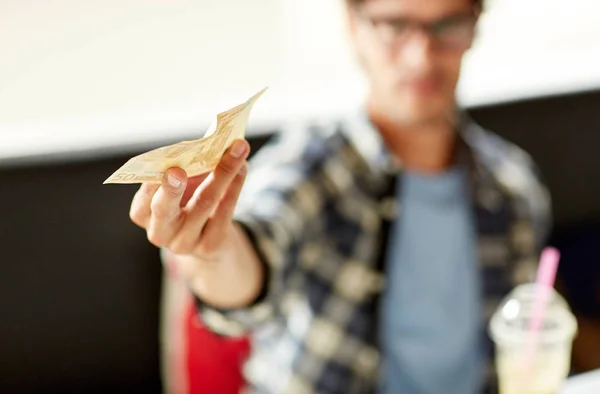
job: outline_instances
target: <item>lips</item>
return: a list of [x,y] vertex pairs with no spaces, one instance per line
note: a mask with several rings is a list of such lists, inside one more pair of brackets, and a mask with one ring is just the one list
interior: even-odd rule
[[402,85],[412,92],[422,95],[428,95],[437,93],[441,89],[441,84],[438,79],[434,78],[429,78],[425,79],[422,79],[406,81]]

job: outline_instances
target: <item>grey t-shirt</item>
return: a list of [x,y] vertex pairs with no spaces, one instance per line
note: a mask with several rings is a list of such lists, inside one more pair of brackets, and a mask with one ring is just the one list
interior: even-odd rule
[[467,394],[476,393],[482,380],[482,371],[480,293],[476,251],[477,242],[466,171],[458,166],[438,175],[428,175],[406,172],[398,184],[397,197],[400,201],[401,212],[400,220],[391,227],[386,266],[388,285],[382,299],[382,349],[384,360],[384,372],[381,394]]

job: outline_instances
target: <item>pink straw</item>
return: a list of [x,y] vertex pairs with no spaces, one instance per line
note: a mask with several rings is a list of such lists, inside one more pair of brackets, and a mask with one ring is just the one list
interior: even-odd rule
[[550,247],[546,247],[542,252],[536,278],[536,288],[537,290],[534,302],[533,313],[529,327],[529,339],[526,350],[524,364],[527,372],[532,366],[539,335],[540,329],[544,320],[545,313],[548,301],[555,281],[558,265],[560,258],[560,253],[557,249]]

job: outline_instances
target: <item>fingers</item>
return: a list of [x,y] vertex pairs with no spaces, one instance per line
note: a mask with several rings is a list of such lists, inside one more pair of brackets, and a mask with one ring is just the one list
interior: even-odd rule
[[244,140],[236,140],[223,156],[218,165],[212,173],[188,179],[184,170],[180,168],[171,168],[166,171],[160,185],[143,184],[134,197],[130,211],[130,217],[137,225],[146,229],[149,241],[159,247],[167,247],[176,254],[191,254],[200,244],[204,228],[212,215],[207,233],[209,242],[217,244],[232,219],[233,212],[243,184],[247,170],[246,160],[250,150],[249,144]]
[[231,221],[233,217],[233,214],[247,174],[248,168],[248,164],[244,163],[229,186],[225,194],[221,200],[213,216],[216,221]]
[[148,227],[151,214],[150,204],[154,195],[160,186],[159,184],[153,184],[143,183],[134,196],[130,208],[130,213],[129,211],[130,218],[135,224],[145,229]]
[[247,174],[247,164],[244,164],[240,169],[220,202],[211,218],[206,225],[202,233],[203,243],[210,252],[211,247],[209,246],[216,244],[222,237],[225,232],[227,227],[233,219],[235,208]]
[[180,202],[186,187],[187,177],[184,170],[180,168],[171,168],[166,171],[163,177],[162,184],[155,193],[151,201],[150,206],[151,213],[147,230],[148,239],[156,246],[166,246],[171,240],[179,229],[182,217],[181,213]]
[[249,146],[247,142],[243,140],[236,140],[223,157],[217,167],[204,181],[197,189],[184,209],[185,215],[185,220],[179,232],[171,244],[173,248],[180,252],[192,250],[198,242],[201,233],[208,219],[216,209],[224,195],[242,167],[245,166],[245,161],[249,153]]
[[209,175],[207,174],[200,175],[188,178],[187,183],[186,189],[180,202],[181,207],[186,206],[189,201],[198,187],[206,178]]

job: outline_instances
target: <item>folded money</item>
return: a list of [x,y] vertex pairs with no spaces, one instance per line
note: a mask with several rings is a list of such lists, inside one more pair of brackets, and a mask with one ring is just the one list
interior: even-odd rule
[[235,140],[245,138],[245,130],[252,107],[261,95],[268,89],[264,88],[243,103],[217,115],[216,124],[212,124],[205,136],[196,140],[185,141],[155,149],[132,158],[102,183],[107,184],[160,183],[164,172],[171,167],[179,167],[185,170],[189,177],[212,171],[217,165],[224,153]]

